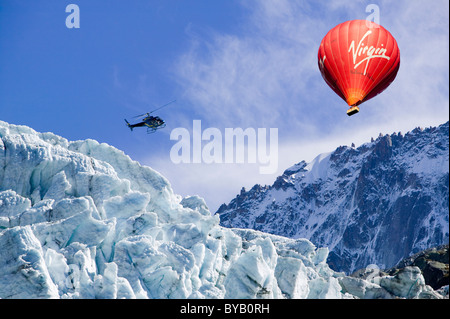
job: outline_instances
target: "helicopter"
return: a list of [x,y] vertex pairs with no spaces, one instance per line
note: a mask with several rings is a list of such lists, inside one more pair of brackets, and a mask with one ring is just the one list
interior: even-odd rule
[[173,100],[163,105],[152,111],[132,117],[135,118],[145,116],[142,120],[142,121],[135,124],[130,124],[125,118],[125,122],[132,132],[134,127],[147,127],[147,133],[150,134],[155,132],[159,129],[165,128],[166,124],[159,116],[151,116],[152,113],[176,101],[177,100]]

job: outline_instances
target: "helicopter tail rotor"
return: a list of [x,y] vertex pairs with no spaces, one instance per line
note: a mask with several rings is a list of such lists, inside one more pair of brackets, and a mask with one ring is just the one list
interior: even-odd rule
[[133,128],[131,124],[125,119],[124,119],[127,125],[130,129],[132,132],[133,130]]

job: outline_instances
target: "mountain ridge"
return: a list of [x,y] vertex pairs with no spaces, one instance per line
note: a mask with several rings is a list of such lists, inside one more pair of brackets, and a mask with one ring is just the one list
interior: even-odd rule
[[397,133],[382,135],[358,147],[341,146],[332,152],[320,154],[310,163],[302,161],[288,168],[269,186],[254,185],[248,192],[244,189],[228,204],[223,204],[217,211],[223,226],[249,228],[293,238],[307,238],[316,245],[330,247],[328,262],[333,269],[350,273],[369,264],[377,264],[382,268],[392,267],[403,258],[421,250],[448,242],[448,122],[437,127],[423,129],[417,128],[405,134]]

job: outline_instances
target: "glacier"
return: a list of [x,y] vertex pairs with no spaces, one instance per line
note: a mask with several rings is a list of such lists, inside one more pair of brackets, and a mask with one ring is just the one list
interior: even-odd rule
[[348,277],[343,273],[333,271],[326,262],[329,252],[327,248],[318,248],[305,238],[293,239],[253,230],[221,227],[218,215],[211,215],[205,201],[199,196],[182,197],[174,193],[168,180],[150,167],[143,166],[112,146],[92,140],[69,141],[52,133],[39,133],[28,127],[0,122],[0,298],[20,299],[43,298],[79,299],[150,298],[157,299],[282,298],[429,298],[440,299],[444,296],[426,285],[417,267],[407,267],[394,276],[370,276],[365,279]]

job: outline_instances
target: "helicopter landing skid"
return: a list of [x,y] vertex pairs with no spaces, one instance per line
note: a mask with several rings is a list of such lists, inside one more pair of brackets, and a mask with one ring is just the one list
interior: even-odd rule
[[167,125],[165,123],[161,125],[156,127],[147,127],[147,134],[150,134],[154,133],[158,130],[163,128]]

